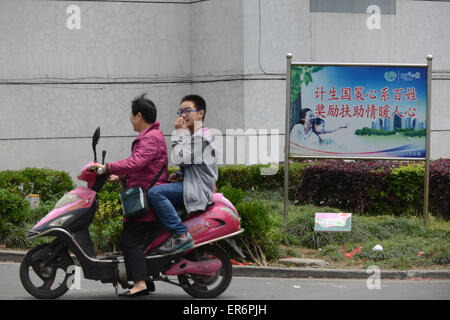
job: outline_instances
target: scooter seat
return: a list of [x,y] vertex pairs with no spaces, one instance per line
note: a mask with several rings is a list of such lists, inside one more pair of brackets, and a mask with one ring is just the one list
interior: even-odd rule
[[[190,217],[196,214],[204,212],[202,211],[193,212],[190,214],[188,213],[184,205],[179,205],[181,206],[175,206],[175,211],[176,209],[177,214],[181,219],[183,221],[187,220]],[[205,212],[209,208],[213,206],[214,206],[215,202],[214,203],[213,201],[208,203],[205,209]]]

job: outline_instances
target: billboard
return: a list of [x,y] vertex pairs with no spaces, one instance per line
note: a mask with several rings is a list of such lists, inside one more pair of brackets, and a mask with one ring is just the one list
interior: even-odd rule
[[289,156],[294,157],[358,158],[389,159],[426,159],[427,74],[427,65],[339,65],[310,64],[291,64],[290,81]]

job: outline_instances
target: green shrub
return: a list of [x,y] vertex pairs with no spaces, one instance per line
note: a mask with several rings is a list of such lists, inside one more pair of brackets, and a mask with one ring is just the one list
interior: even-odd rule
[[278,258],[278,252],[277,247],[280,240],[280,236],[279,231],[275,228],[275,223],[270,216],[268,208],[259,201],[252,201],[250,202],[242,202],[238,204],[236,208],[241,218],[241,226],[246,230],[243,234],[237,238],[240,245],[243,247],[246,254],[248,256],[259,265],[267,265],[267,261]]
[[233,188],[228,182],[227,184],[221,187],[218,191],[218,192],[223,194],[225,198],[229,200],[236,206],[243,201],[245,194],[245,192],[240,188]]
[[30,193],[33,187],[29,179],[23,175],[22,171],[9,170],[4,171],[0,171],[0,189],[14,189],[18,193],[22,195],[26,195]]
[[[8,170],[0,172],[0,239],[5,245],[15,247],[30,247],[26,239],[27,233],[26,229],[38,221],[53,208],[56,201],[66,192],[74,188],[74,185],[69,175],[65,172],[48,169],[27,168],[22,170]],[[35,210],[30,210],[25,196],[32,193],[40,195],[40,207]]]
[[423,195],[424,173],[424,167],[423,163],[414,163],[403,166],[397,167],[392,167],[389,174],[386,178],[388,185],[387,193],[395,196],[396,200],[399,204],[397,207],[397,213],[409,212],[413,214],[417,214],[423,212]]
[[123,218],[122,207],[119,196],[121,189],[120,183],[116,183],[112,184],[110,183],[105,185],[104,189],[99,194],[98,192],[99,206],[95,214],[94,220],[89,229],[93,242],[95,251],[100,252],[117,251],[119,240],[122,230]]
[[27,234],[24,228],[24,224],[29,214],[29,204],[17,190],[13,189],[0,189],[0,241],[6,245],[11,246],[20,246],[24,245],[25,239]]
[[75,186],[69,174],[63,171],[58,171],[50,169],[26,168],[23,170],[21,170],[22,174],[32,183],[33,187],[30,193],[39,194],[41,199],[45,202],[53,199],[62,197],[65,193],[75,188]]
[[60,198],[65,192],[72,190],[75,186],[72,181],[70,175],[66,172],[49,169],[30,168],[26,168],[22,170],[8,170],[0,172],[0,188],[14,188],[24,196],[31,194],[39,194],[42,201],[45,202],[56,198]]
[[29,205],[27,201],[16,190],[6,189],[0,189],[0,234],[5,231],[4,227],[6,223],[10,223],[18,226],[22,226],[29,213]]

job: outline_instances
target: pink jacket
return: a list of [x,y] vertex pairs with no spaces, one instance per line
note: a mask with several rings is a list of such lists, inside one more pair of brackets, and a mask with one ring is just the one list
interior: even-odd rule
[[[166,167],[155,185],[167,183],[167,168],[168,160],[166,144],[162,131],[159,128],[160,124],[157,120],[147,129],[139,134],[132,144],[132,153],[129,158],[115,162],[107,163],[108,174],[122,176],[127,175],[126,186],[127,189],[138,185],[145,191],[148,189],[151,183],[156,177],[165,163]],[[135,221],[148,222],[156,220],[156,216],[151,208],[147,215]]]

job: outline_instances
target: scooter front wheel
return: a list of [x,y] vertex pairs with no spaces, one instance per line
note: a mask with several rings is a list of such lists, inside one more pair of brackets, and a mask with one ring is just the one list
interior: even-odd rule
[[221,268],[212,276],[193,274],[184,274],[178,275],[178,279],[184,291],[196,298],[215,298],[224,292],[228,287],[232,278],[232,267],[230,259],[225,251],[217,245],[205,245],[190,253],[187,259],[194,261],[198,261],[216,258],[220,260],[222,264]]
[[48,263],[42,260],[33,261],[31,257],[36,253],[45,248],[49,244],[43,244],[31,249],[25,256],[20,266],[20,277],[23,287],[33,296],[40,299],[55,299],[66,293],[70,289],[67,285],[69,281],[69,277],[73,275],[75,270],[69,272],[69,266],[74,265],[74,263],[67,251],[61,252],[58,257],[55,257],[52,262]]

